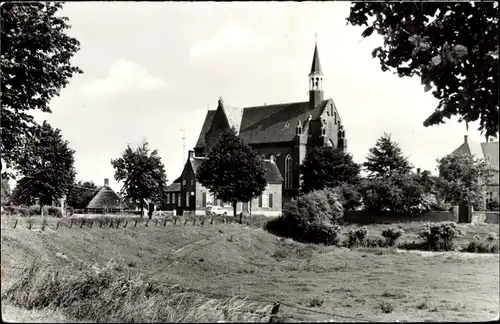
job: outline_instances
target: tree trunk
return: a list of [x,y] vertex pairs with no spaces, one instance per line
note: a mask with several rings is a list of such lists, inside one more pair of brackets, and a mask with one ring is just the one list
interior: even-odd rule
[[140,203],[140,207],[141,205],[140,210],[140,217],[143,218],[143,206],[144,208],[143,203],[143,199],[141,196]]
[[237,214],[236,213],[236,208],[237,202],[235,201],[233,201],[233,215],[236,219]]
[[43,205],[41,197],[40,199],[40,209],[41,217],[45,216],[43,214]]

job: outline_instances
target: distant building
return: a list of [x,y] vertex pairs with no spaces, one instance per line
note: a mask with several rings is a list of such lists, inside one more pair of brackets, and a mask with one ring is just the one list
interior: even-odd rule
[[124,202],[123,198],[118,195],[109,185],[109,179],[105,178],[104,181],[104,185],[96,190],[93,197],[87,206],[87,210],[99,213],[109,211],[115,211],[122,210],[127,208],[127,204]]
[[460,153],[468,154],[480,159],[484,159],[494,170],[494,174],[488,179],[485,200],[486,204],[492,201],[499,201],[499,142],[483,142],[469,141],[467,135],[464,136],[464,142],[456,149],[451,154]]

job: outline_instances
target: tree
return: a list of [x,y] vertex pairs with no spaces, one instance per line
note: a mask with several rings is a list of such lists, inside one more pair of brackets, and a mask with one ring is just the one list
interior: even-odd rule
[[70,188],[68,192],[66,201],[68,206],[78,209],[84,209],[88,204],[93,197],[98,187],[91,181],[87,182],[78,181],[78,183],[74,183]]
[[36,198],[38,198],[36,193],[37,189],[34,182],[29,180],[31,178],[24,177],[17,181],[16,185],[13,190],[9,201],[18,206],[24,205],[29,206],[34,204]]
[[382,137],[378,139],[375,146],[369,150],[369,155],[367,156],[367,160],[363,165],[370,174],[371,177],[386,177],[396,173],[407,173],[411,171],[413,167],[406,157],[404,157],[402,151],[397,143],[392,141],[390,134],[385,133]]
[[43,206],[52,203],[53,199],[57,199],[61,198],[66,194],[73,183],[75,175],[74,162],[74,151],[68,147],[68,142],[63,140],[59,129],[53,128],[48,122],[44,121],[42,125],[37,127],[32,137],[28,140],[18,164],[17,169],[22,176],[21,182],[23,190],[22,196],[29,197],[35,197],[40,199],[40,207],[43,211]]
[[326,188],[336,187],[342,184],[354,184],[359,182],[361,166],[354,162],[351,154],[347,153],[340,149],[329,147],[315,147],[308,152],[304,161],[300,167],[301,178],[302,182],[302,190],[306,193],[315,190],[320,190]]
[[68,83],[71,77],[82,72],[79,68],[71,64],[70,60],[79,49],[79,41],[65,34],[66,30],[70,28],[67,17],[55,16],[62,7],[62,2],[32,2],[30,3],[3,3],[1,7],[1,52],[0,61],[1,67],[2,101],[1,118],[2,122],[1,133],[2,177],[13,176],[3,167],[14,168],[22,157],[23,147],[33,134],[36,129],[36,123],[29,112],[31,110],[39,110],[50,113],[49,103]]
[[[144,206],[144,199],[150,199],[154,201],[161,201],[164,195],[167,181],[165,169],[157,150],[150,151],[147,142],[143,142],[134,149],[128,145],[120,158],[110,161],[115,171],[115,180],[124,182],[122,189],[128,199],[140,200],[141,212],[141,217],[143,216]],[[151,213],[148,218],[151,218]]]
[[267,185],[266,172],[264,164],[262,160],[253,149],[244,143],[236,134],[234,127],[223,132],[217,142],[199,168],[197,172],[197,180],[212,193],[225,202],[231,202],[233,207],[233,215],[236,216],[236,202],[247,202],[261,195]]
[[9,200],[11,195],[11,190],[10,185],[8,179],[1,179],[1,194],[0,192],[1,205],[5,205]]
[[425,127],[444,123],[444,119],[455,115],[459,115],[459,122],[465,121],[468,129],[468,123],[479,120],[479,130],[487,136],[497,137],[499,129],[498,76],[498,23],[499,11],[497,2],[425,2],[415,3],[393,2],[356,2],[351,5],[350,16],[346,19],[351,25],[368,26],[360,36],[369,37],[374,31],[383,36],[384,43],[373,50],[372,56],[379,59],[382,71],[392,71],[402,77],[419,76],[426,92],[434,88],[433,96],[440,101],[435,111],[423,122]]
[[475,209],[480,210],[484,208],[485,191],[488,180],[492,173],[492,169],[485,160],[477,159],[472,155],[461,153],[454,153],[446,156],[437,160],[439,173],[439,177],[436,184],[438,193],[445,201],[455,205],[463,204],[472,205]]

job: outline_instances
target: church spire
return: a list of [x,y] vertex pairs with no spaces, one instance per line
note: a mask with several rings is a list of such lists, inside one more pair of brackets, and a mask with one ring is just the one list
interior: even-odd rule
[[317,45],[317,41],[315,41],[315,46],[312,64],[311,71],[308,76],[309,76],[309,94],[310,108],[313,109],[317,107],[323,100],[323,75],[320,63],[318,49]]

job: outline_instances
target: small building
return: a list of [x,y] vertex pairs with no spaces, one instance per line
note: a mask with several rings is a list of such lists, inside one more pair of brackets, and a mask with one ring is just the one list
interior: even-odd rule
[[87,211],[97,213],[112,212],[117,212],[125,209],[128,207],[123,198],[118,195],[109,185],[109,179],[105,178],[104,181],[104,186],[97,189],[93,197],[87,206]]
[[[181,176],[172,183],[167,189],[165,205],[165,210],[175,210],[178,215],[186,214],[205,215],[207,208],[214,205],[223,207],[228,210],[228,215],[232,215],[233,208],[230,202],[225,202],[210,193],[209,190],[196,181],[196,172],[203,161],[205,157],[194,157],[194,151],[190,151]],[[268,185],[262,195],[249,202],[238,202],[236,207],[237,213],[250,214],[255,214],[267,216],[277,216],[281,215],[282,209],[282,185],[283,179],[276,164],[273,160],[264,160]]]
[[479,159],[484,159],[493,168],[494,172],[492,176],[488,180],[486,187],[486,192],[485,203],[487,204],[493,201],[499,202],[499,142],[488,141],[486,142],[469,141],[468,136],[464,135],[464,142],[456,149],[451,154],[462,153],[472,155]]

